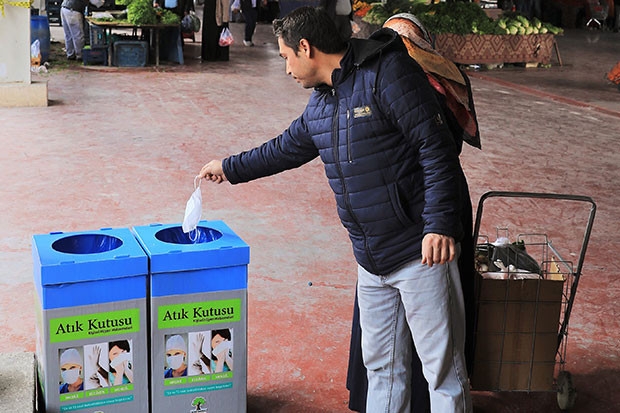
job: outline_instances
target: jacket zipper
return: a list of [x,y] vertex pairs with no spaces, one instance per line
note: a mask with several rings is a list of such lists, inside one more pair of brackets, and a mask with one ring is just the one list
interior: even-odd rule
[[352,153],[351,146],[350,125],[350,109],[347,108],[346,119],[347,122],[346,127],[346,133],[347,153],[348,163],[352,163]]
[[[366,252],[367,258],[371,265],[374,273],[376,273],[376,265],[373,258],[369,252],[367,237],[355,215],[351,206],[346,185],[346,181],[340,164],[339,149],[339,132],[338,128],[339,102],[334,88],[331,92],[332,97],[335,97],[335,104],[332,121],[332,142],[334,161],[343,190],[343,197],[347,211],[364,238],[364,249]],[[349,163],[352,162],[350,149],[349,122],[350,113],[348,108],[347,110],[347,149],[349,160],[348,158]]]

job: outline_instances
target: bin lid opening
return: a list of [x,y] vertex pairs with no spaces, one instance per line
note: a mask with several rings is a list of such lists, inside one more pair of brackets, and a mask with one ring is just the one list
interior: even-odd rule
[[162,242],[174,244],[198,244],[211,242],[217,240],[223,236],[221,232],[214,229],[201,226],[198,226],[195,231],[192,231],[188,233],[184,233],[181,226],[175,226],[158,231],[155,235],[155,237]]
[[65,237],[57,240],[52,244],[52,248],[59,252],[71,254],[91,254],[107,252],[118,248],[123,245],[123,241],[116,237],[108,235],[98,234],[82,234]]

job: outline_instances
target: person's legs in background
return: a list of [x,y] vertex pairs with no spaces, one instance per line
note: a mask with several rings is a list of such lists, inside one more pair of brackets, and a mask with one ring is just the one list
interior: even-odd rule
[[81,13],[62,7],[60,12],[65,38],[65,45],[67,58],[72,59],[81,59],[82,48],[84,47],[85,42],[84,38],[83,19]]
[[252,38],[256,27],[258,15],[258,11],[256,7],[244,7],[243,3],[241,11],[245,20],[244,41],[244,46],[253,46]]

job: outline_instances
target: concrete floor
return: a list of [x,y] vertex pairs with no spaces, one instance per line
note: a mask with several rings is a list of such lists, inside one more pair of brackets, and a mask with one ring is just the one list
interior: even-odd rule
[[[304,109],[309,93],[287,77],[269,26],[259,24],[253,49],[241,45],[243,24],[231,24],[237,42],[231,47],[230,62],[199,63],[199,43],[186,44],[186,66],[172,64],[136,69],[88,67],[57,61],[48,74],[33,76],[49,81],[49,108],[0,109],[0,181],[2,189],[0,224],[0,347],[4,353],[35,350],[31,243],[32,234],[182,221],[186,201],[193,189],[193,178],[206,161],[246,149],[278,134]],[[552,192],[592,196],[599,207],[570,323],[566,369],[572,373],[578,397],[574,412],[619,412],[620,406],[620,283],[618,262],[620,209],[620,90],[605,81],[605,74],[620,57],[620,33],[575,30],[558,39],[564,65],[545,69],[505,68],[501,70],[470,72],[482,135],[483,151],[465,147],[461,158],[475,204],[489,190]],[[250,245],[248,339],[248,411],[260,413],[331,413],[347,411],[346,368],[356,269],[347,236],[335,215],[334,202],[318,160],[299,169],[236,187],[228,185],[203,185],[203,219],[222,219]],[[522,226],[533,217],[572,258],[580,240],[573,231],[586,222],[573,208],[531,202],[525,210],[484,210],[493,225]],[[477,413],[558,411],[554,393],[474,393],[474,403]],[[52,26],[52,37],[62,40],[62,29]]]

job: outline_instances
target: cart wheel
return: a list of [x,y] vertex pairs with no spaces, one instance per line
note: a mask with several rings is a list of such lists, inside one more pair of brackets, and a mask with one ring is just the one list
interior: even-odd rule
[[559,408],[563,411],[567,411],[573,408],[576,400],[577,393],[573,385],[572,378],[571,374],[567,371],[561,371],[558,376],[557,383],[557,400]]

